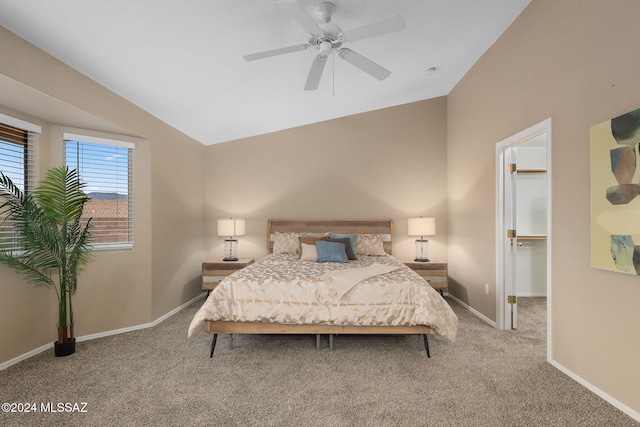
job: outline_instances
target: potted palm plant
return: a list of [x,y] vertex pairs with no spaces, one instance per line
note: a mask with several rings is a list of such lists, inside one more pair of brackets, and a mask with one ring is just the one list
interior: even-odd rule
[[89,259],[92,252],[90,227],[91,219],[83,224],[81,220],[84,205],[90,198],[82,191],[85,184],[81,182],[78,171],[64,166],[50,168],[45,178],[30,195],[19,189],[5,173],[0,174],[0,218],[13,226],[19,243],[20,250],[0,249],[0,262],[7,264],[33,282],[45,284],[55,289],[58,300],[58,338],[54,345],[56,357],[66,356],[75,352],[75,342],[72,297],[76,293],[78,273]]

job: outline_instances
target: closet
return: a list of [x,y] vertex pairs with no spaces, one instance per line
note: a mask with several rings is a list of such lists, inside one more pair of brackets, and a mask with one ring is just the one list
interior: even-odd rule
[[546,139],[535,138],[517,146],[516,216],[517,234],[517,265],[516,276],[518,296],[546,296],[547,288],[547,190]]

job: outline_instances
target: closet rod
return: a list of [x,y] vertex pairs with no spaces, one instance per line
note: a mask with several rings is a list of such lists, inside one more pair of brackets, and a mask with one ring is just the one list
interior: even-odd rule
[[519,173],[545,173],[548,171],[545,169],[517,169],[516,172]]

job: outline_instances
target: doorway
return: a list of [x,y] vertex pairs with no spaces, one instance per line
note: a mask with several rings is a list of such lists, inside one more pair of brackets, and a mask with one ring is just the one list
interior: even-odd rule
[[[551,240],[552,236],[551,217],[551,189],[552,185],[551,140],[551,118],[546,120],[503,140],[496,144],[496,313],[496,324],[499,329],[517,329],[517,296],[547,296],[547,348],[550,349],[551,313]],[[540,269],[533,265],[536,261],[545,267],[546,273],[540,274]]]

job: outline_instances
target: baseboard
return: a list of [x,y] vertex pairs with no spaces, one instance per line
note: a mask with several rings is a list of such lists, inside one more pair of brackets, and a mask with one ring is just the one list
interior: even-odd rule
[[38,354],[44,351],[53,349],[53,342],[51,342],[28,352],[12,359],[1,364],[0,365],[0,371],[29,358]]
[[496,322],[490,319],[467,304],[450,294],[447,294],[448,298],[450,298],[460,305],[462,306],[473,314],[493,327],[496,328],[497,326]]
[[601,398],[620,410],[635,420],[640,422],[640,412],[639,412],[619,401],[610,395],[582,378],[559,363],[554,360],[549,361],[549,363],[556,368],[569,377],[597,395]]
[[[76,342],[80,342],[129,332],[137,330],[149,328],[157,325],[168,318],[192,304],[198,300],[206,296],[207,295],[203,293],[182,305],[164,315],[152,322],[144,324],[93,334],[76,337]],[[53,342],[51,342],[0,364],[0,371],[40,353],[49,350],[53,348]]]
[[155,326],[193,303],[198,300],[204,297],[206,294],[203,293],[191,300],[171,311],[152,322],[119,329],[115,330],[107,331],[99,333],[87,335],[80,337],[76,337],[76,342],[80,342],[94,339],[101,338],[108,336],[115,335],[148,328]]
[[[637,411],[614,398],[610,395],[582,378],[554,360],[550,360],[549,363],[556,368],[569,377],[597,395],[635,420],[640,422],[640,412]],[[447,296],[478,317],[494,327],[496,327],[496,322],[492,321],[468,305],[451,295]]]

